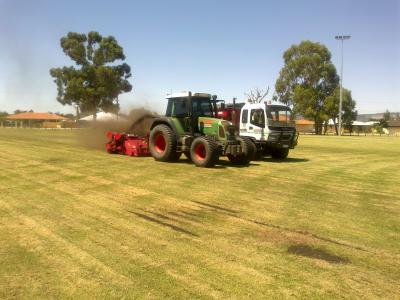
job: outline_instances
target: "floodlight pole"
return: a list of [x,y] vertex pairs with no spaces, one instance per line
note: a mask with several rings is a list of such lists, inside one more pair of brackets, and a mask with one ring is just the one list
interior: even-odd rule
[[340,85],[340,93],[339,110],[338,135],[341,136],[342,118],[342,108],[343,88],[343,48],[344,40],[350,39],[351,36],[350,35],[344,36],[345,35],[341,35],[339,36],[335,36],[335,39],[341,41],[341,66]]

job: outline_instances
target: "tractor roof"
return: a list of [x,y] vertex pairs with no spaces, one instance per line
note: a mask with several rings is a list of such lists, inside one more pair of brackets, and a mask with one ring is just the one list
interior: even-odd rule
[[[166,99],[175,98],[187,97],[189,96],[189,92],[185,91],[182,92],[174,93],[167,95]],[[212,95],[207,93],[192,93],[192,96],[195,97],[200,97],[211,98]]]

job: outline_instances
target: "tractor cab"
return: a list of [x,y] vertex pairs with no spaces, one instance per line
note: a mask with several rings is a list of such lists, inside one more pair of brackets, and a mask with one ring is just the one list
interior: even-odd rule
[[[201,120],[206,118],[210,123],[210,119],[215,118],[216,113],[212,102],[212,98],[211,94],[203,93],[198,93],[183,92],[171,94],[167,97],[168,101],[166,116],[174,119],[178,130],[184,133],[198,133],[202,132],[204,124]],[[216,99],[216,96],[212,97]]]

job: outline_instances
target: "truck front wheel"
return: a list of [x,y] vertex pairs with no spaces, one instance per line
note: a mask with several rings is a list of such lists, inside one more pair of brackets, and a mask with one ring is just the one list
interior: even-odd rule
[[219,151],[218,144],[212,139],[206,136],[202,136],[197,138],[192,142],[190,150],[190,156],[195,165],[201,167],[214,167],[217,162],[218,162],[219,158]]
[[256,146],[253,141],[249,138],[245,137],[237,137],[237,140],[240,141],[242,149],[242,153],[240,155],[236,156],[231,155],[227,155],[229,160],[233,163],[236,164],[247,164],[252,160],[253,160],[256,154],[257,150]]
[[290,150],[286,148],[282,148],[280,149],[273,149],[271,150],[271,154],[272,158],[277,159],[285,159],[288,155],[289,151]]

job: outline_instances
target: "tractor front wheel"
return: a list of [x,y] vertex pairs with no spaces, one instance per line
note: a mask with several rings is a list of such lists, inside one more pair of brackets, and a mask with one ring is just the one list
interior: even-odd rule
[[179,160],[180,152],[178,157],[177,149],[177,145],[176,136],[172,129],[166,125],[157,125],[151,130],[149,140],[149,147],[151,154],[155,160],[165,162]]
[[197,138],[192,142],[190,150],[190,156],[195,165],[201,167],[214,167],[217,162],[218,162],[219,158],[219,150],[218,145],[213,139],[206,136],[202,136]]

